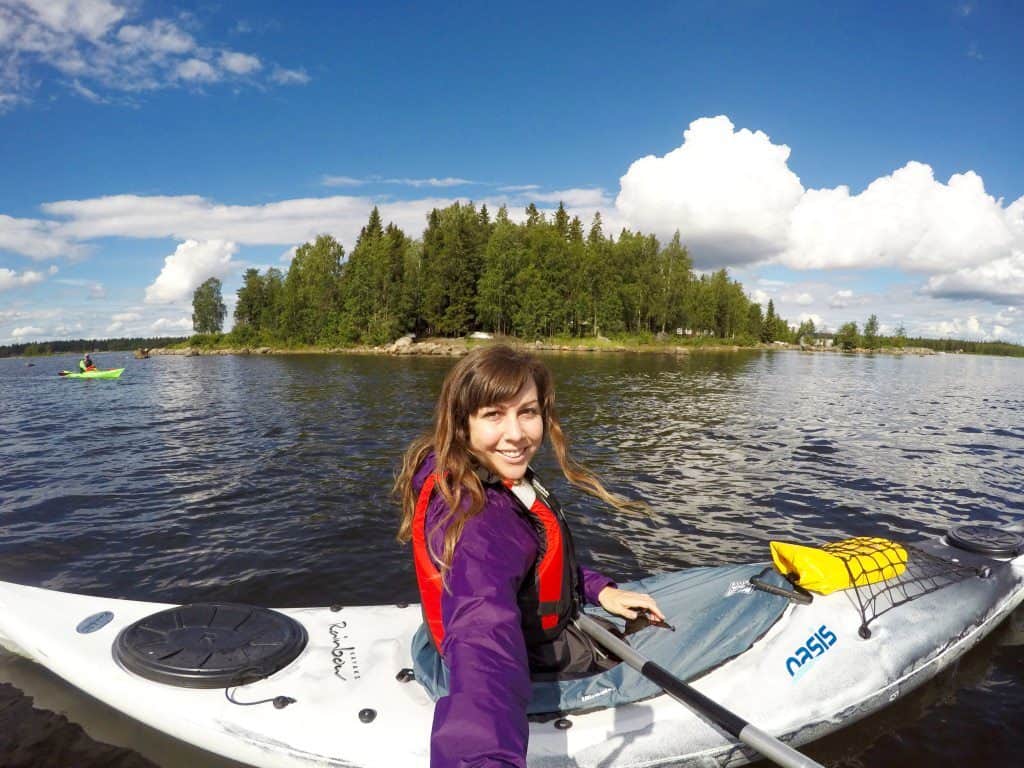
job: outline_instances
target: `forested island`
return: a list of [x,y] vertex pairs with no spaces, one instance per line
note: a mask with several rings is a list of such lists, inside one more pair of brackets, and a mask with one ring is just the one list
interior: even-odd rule
[[849,321],[835,333],[821,334],[809,320],[794,327],[776,313],[772,300],[763,310],[724,269],[698,275],[678,232],[664,245],[654,236],[623,229],[617,237],[606,234],[598,212],[586,229],[578,217],[570,217],[562,204],[549,218],[531,203],[523,223],[512,222],[504,205],[493,218],[486,205],[456,203],[430,212],[422,237],[414,240],[392,223],[385,226],[375,206],[349,255],[333,237],[325,234],[298,248],[287,270],[248,268],[238,291],[232,331],[222,334],[226,313],[219,278],[210,278],[194,292],[193,303],[194,336],[188,339],[138,339],[59,341],[0,347],[0,356],[141,347],[186,346],[208,349],[332,349],[379,347],[408,334],[418,337],[462,337],[474,333],[490,333],[530,342],[539,340],[570,345],[612,343],[617,347],[640,348],[654,344],[745,347],[778,343],[851,350],[916,347],[944,351],[1024,356],[1024,347],[1007,343],[907,338],[902,326],[891,336],[880,335],[877,317],[869,316],[862,327]]

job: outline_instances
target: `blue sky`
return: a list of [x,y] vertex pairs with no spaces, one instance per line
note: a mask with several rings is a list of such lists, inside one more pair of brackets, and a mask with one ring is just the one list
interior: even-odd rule
[[562,200],[586,222],[600,209],[611,232],[624,226],[668,238],[677,228],[700,268],[728,266],[750,293],[794,322],[808,316],[827,328],[877,315],[885,332],[903,324],[909,334],[1024,341],[1024,151],[1021,147],[1024,9],[1015,2],[847,2],[519,3],[157,2],[150,0],[0,0],[0,344],[41,339],[189,333],[192,290],[210,275],[222,278],[229,307],[245,267],[286,266],[293,247],[325,231],[349,248],[373,205],[413,236],[421,235],[426,211],[459,199],[508,205],[515,216],[531,201],[550,209]]

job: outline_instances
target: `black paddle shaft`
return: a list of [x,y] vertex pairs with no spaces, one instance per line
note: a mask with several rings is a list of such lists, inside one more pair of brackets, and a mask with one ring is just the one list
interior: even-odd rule
[[741,732],[748,724],[745,720],[715,702],[678,678],[653,661],[647,661],[639,671],[647,678],[663,689],[666,693],[706,715],[710,719],[734,737],[739,738]]
[[676,677],[655,662],[647,659],[584,613],[576,618],[576,626],[624,662],[658,685],[668,694],[756,751],[784,768],[824,768],[820,764],[784,743],[777,738],[749,723]]

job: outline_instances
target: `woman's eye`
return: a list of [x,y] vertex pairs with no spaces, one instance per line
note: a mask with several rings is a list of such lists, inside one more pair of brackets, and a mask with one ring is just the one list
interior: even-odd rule
[[535,408],[527,408],[520,412],[522,415],[530,417],[535,417],[539,415],[539,409]]

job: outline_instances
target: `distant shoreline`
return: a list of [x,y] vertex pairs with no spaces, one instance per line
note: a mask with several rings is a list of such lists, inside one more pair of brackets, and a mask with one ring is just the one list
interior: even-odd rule
[[482,340],[469,340],[465,338],[429,338],[417,341],[404,337],[391,344],[379,346],[284,348],[266,346],[250,347],[212,347],[192,346],[153,348],[146,351],[152,356],[263,355],[282,355],[313,354],[460,357],[474,347],[496,343],[506,343],[513,347],[541,352],[658,354],[679,356],[707,352],[730,352],[780,350],[800,351],[807,353],[913,355],[922,356],[939,354],[935,350],[919,347],[865,349],[861,348],[848,350],[784,343],[761,344],[746,346],[724,344],[678,344],[662,343],[640,344],[614,341],[605,339],[595,344],[577,343],[568,344],[551,340],[530,342],[509,338]]

